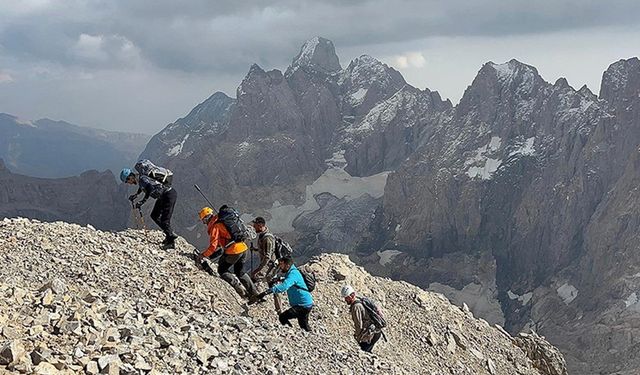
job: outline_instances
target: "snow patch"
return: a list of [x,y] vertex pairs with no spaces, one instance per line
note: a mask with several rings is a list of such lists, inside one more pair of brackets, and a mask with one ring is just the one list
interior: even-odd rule
[[490,151],[495,151],[499,150],[500,147],[502,142],[501,138],[496,136],[492,136],[489,144],[488,147]]
[[[348,201],[358,198],[366,194],[374,198],[379,198],[383,196],[389,171],[366,177],[353,177],[341,167],[330,167],[315,181],[306,187],[305,197],[305,201],[301,206],[289,205],[281,205],[279,201],[274,202],[272,207],[266,210],[269,214],[270,218],[268,224],[271,230],[275,233],[286,233],[294,231],[293,222],[295,218],[304,213],[318,210],[320,206],[316,200],[315,196],[322,193],[328,193],[339,199],[344,199]],[[244,214],[243,219],[252,220],[255,216],[251,214]],[[333,158],[328,160],[339,159],[343,152],[338,152],[338,157],[335,153]]]
[[246,141],[242,141],[238,146],[237,150],[240,156],[241,156],[247,153],[250,149],[252,145],[248,142]]
[[558,296],[562,299],[564,303],[568,305],[570,303],[577,297],[578,293],[578,289],[577,289],[572,285],[568,283],[564,283],[563,285],[557,288],[557,292]]
[[518,295],[510,290],[506,292],[508,296],[511,300],[518,300],[522,305],[523,306],[527,305],[531,299],[533,294],[532,292],[525,293],[524,295]]
[[167,156],[175,156],[181,153],[184,145],[188,138],[189,138],[189,134],[187,134],[180,143],[176,145],[167,151]]
[[640,300],[639,300],[636,292],[633,292],[632,294],[628,296],[628,297],[625,301],[625,307],[628,308],[629,308],[637,304]]
[[496,159],[486,158],[484,166],[476,167],[470,167],[467,172],[467,175],[471,178],[480,178],[484,180],[491,180],[493,173],[495,173],[502,163],[502,160]]
[[330,159],[326,159],[325,162],[330,168],[338,168],[343,169],[346,167],[347,163],[345,156],[345,150],[340,150],[335,152],[334,152],[331,158]]
[[381,258],[380,259],[379,261],[380,265],[385,266],[391,263],[392,259],[403,252],[396,250],[386,250],[384,251],[377,251],[377,255]]
[[481,147],[476,150],[476,155],[468,159],[464,163],[465,167],[469,167],[466,173],[470,178],[480,178],[484,180],[488,180],[492,178],[493,173],[495,173],[502,163],[502,160],[487,157],[485,154],[497,152],[500,148],[502,144],[502,139],[499,137],[493,136],[487,145]]
[[484,285],[476,283],[471,283],[465,286],[461,291],[450,286],[434,282],[429,285],[428,290],[443,294],[453,302],[458,305],[462,305],[463,302],[467,304],[475,316],[481,317],[492,324],[498,324],[503,326],[505,322],[505,318],[500,304],[497,298],[497,294],[495,282],[491,285]]
[[360,104],[366,95],[368,91],[368,90],[364,88],[360,88],[355,92],[351,94],[352,102],[352,104]]
[[507,80],[512,77],[515,73],[515,67],[510,63],[504,63],[502,64],[491,64],[494,69],[495,69],[498,76],[501,80]]
[[509,157],[517,155],[521,155],[528,156],[534,155],[535,151],[534,145],[535,141],[535,137],[531,137],[526,139],[524,143],[520,144],[518,148],[513,151],[509,154]]
[[305,42],[297,59],[296,60],[297,62],[310,63],[314,55],[315,51],[317,47],[320,43],[320,39],[317,36]]

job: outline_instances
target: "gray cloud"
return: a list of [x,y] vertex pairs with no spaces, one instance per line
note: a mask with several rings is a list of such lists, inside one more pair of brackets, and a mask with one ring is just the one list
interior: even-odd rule
[[237,72],[253,62],[279,66],[286,64],[298,49],[301,41],[315,35],[322,35],[331,39],[341,48],[415,40],[431,37],[462,36],[501,36],[542,33],[564,30],[613,26],[638,26],[637,16],[640,12],[640,2],[633,0],[596,1],[588,0],[500,1],[502,0],[453,2],[416,0],[394,1],[371,0],[349,1],[275,0],[271,1],[197,0],[186,3],[167,0],[145,2],[124,0],[95,1],[71,1],[62,6],[55,2],[19,12],[10,5],[0,5],[1,12],[0,43],[6,53],[23,58],[84,66],[104,65],[115,66],[125,65],[137,56],[118,56],[117,45],[110,51],[95,50],[94,58],[79,53],[76,45],[82,34],[112,42],[125,40],[153,65],[160,68],[190,72]]

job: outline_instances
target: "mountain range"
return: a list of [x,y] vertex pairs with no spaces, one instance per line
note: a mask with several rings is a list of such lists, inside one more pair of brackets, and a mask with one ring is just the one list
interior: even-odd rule
[[13,172],[30,176],[52,178],[73,176],[88,170],[111,170],[117,173],[123,166],[132,165],[149,139],[148,135],[109,131],[77,126],[66,122],[43,119],[35,121],[23,120],[8,114],[0,113],[0,157],[8,168]]

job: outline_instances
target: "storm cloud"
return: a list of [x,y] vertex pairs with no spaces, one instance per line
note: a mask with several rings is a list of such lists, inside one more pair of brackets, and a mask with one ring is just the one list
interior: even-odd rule
[[[65,120],[80,121],[103,127],[155,131],[219,88],[232,95],[234,88],[254,61],[266,68],[285,68],[305,40],[319,34],[334,41],[344,65],[350,59],[364,52],[379,57],[420,82],[409,80],[413,85],[443,90],[456,99],[465,87],[454,77],[455,87],[432,87],[440,80],[422,81],[435,71],[442,51],[448,51],[477,70],[482,63],[473,55],[459,55],[454,47],[475,50],[477,46],[489,46],[481,56],[498,59],[504,44],[529,44],[543,55],[546,47],[534,41],[567,43],[573,38],[583,43],[588,37],[599,43],[602,35],[609,35],[603,50],[611,46],[611,39],[628,46],[639,31],[640,2],[632,0],[603,2],[590,0],[488,1],[371,0],[339,1],[284,0],[278,1],[197,0],[186,2],[167,0],[144,1],[110,0],[25,0],[0,4],[0,111],[17,111],[30,116],[70,116]],[[128,103],[169,104],[155,112]],[[38,108],[29,109],[18,102],[28,97],[37,98]],[[100,101],[94,104],[85,97],[91,89]],[[56,86],[66,97],[51,98]]]

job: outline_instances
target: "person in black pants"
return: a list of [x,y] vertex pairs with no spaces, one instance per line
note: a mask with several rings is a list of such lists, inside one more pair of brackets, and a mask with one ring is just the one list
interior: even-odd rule
[[285,257],[278,260],[278,266],[284,277],[281,282],[275,285],[258,295],[259,300],[263,299],[266,295],[273,293],[282,293],[287,292],[290,308],[284,312],[280,313],[278,317],[281,324],[291,326],[290,320],[295,318],[302,329],[306,331],[311,331],[309,324],[309,315],[313,307],[314,302],[311,293],[307,290],[307,286],[300,272],[293,263],[293,259],[289,257]]
[[177,198],[177,193],[175,189],[160,182],[148,176],[142,174],[138,176],[128,168],[124,168],[120,176],[125,183],[134,185],[139,184],[138,192],[128,197],[133,202],[140,193],[144,192],[144,198],[135,204],[135,208],[139,210],[150,197],[157,200],[150,215],[153,221],[161,228],[165,235],[165,238],[162,244],[163,249],[175,248],[175,240],[178,236],[172,231],[171,220]]

